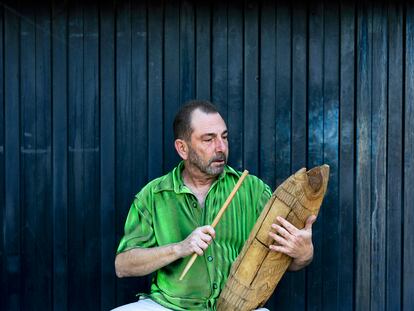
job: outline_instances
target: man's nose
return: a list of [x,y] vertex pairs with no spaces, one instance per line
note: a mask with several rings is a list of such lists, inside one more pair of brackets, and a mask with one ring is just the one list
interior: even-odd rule
[[223,152],[227,149],[227,145],[225,140],[221,138],[217,138],[216,140],[216,144],[215,146],[216,152]]

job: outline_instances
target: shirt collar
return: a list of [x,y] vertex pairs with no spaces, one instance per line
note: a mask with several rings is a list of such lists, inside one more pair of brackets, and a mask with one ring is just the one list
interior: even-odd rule
[[[192,193],[185,185],[183,181],[182,174],[184,167],[184,163],[182,160],[173,170],[163,177],[155,188],[155,192],[168,191],[173,191],[178,194],[187,193]],[[218,182],[224,179],[227,174],[231,174],[236,176],[240,176],[239,175],[236,170],[226,164],[222,173],[218,177]]]

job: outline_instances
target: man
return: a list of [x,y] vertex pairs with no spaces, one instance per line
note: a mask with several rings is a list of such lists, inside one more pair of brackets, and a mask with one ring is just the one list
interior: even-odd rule
[[[125,233],[119,245],[115,262],[117,277],[142,276],[154,272],[150,295],[143,294],[138,302],[121,307],[116,310],[214,310],[216,301],[225,284],[231,265],[239,253],[262,209],[271,196],[271,190],[266,184],[255,176],[248,175],[215,229],[209,226],[239,178],[241,174],[227,165],[228,150],[228,134],[226,124],[214,106],[206,101],[191,101],[182,107],[174,119],[175,148],[183,161],[168,174],[150,182],[137,194],[129,212],[125,226]],[[311,262],[313,255],[313,246],[311,236],[312,223],[317,219],[313,216],[308,219],[304,230],[298,230],[285,220],[273,225],[275,232],[269,232],[277,243],[270,249],[287,254],[293,258],[290,270],[299,270]],[[179,282],[179,277],[193,252],[200,255],[183,280]]]

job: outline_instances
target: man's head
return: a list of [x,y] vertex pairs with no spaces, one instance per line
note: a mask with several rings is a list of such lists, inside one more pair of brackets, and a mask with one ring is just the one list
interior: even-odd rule
[[198,101],[194,100],[189,102],[183,106],[177,114],[174,121],[175,148],[185,163],[186,168],[195,172],[210,176],[216,176],[222,172],[227,161],[228,153],[227,128],[225,123],[215,106],[207,101]]
[[191,127],[191,118],[193,111],[198,110],[207,114],[219,113],[217,109],[211,102],[204,100],[191,100],[181,107],[181,108],[176,115],[173,123],[174,139],[178,139],[189,140],[193,130]]

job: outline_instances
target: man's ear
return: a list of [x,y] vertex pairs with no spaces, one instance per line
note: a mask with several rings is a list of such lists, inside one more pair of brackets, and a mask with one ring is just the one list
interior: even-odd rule
[[187,160],[188,156],[188,146],[186,141],[181,139],[176,139],[174,143],[175,147],[176,150],[179,155],[183,160]]

